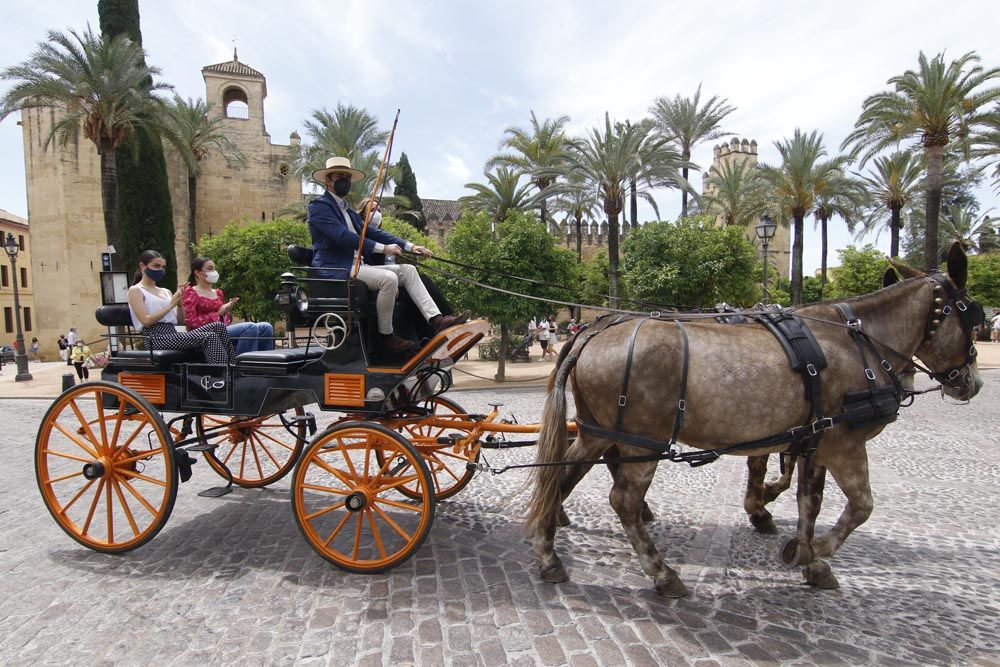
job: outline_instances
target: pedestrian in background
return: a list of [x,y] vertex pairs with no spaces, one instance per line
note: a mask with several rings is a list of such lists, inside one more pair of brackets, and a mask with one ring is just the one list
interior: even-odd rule
[[68,365],[72,365],[71,357],[73,348],[79,340],[79,338],[76,327],[70,327],[69,331],[66,336],[66,341],[68,353],[66,361]]
[[29,353],[32,361],[39,362],[41,361],[40,354],[40,344],[37,337],[33,337],[31,343],[29,350]]
[[87,365],[92,355],[90,349],[85,345],[83,340],[78,339],[75,344],[71,349],[71,354],[70,356],[72,365],[75,366],[79,379],[89,379],[89,371]]
[[59,356],[60,360],[66,362],[69,355],[68,346],[65,335],[60,334],[57,343],[59,350]]

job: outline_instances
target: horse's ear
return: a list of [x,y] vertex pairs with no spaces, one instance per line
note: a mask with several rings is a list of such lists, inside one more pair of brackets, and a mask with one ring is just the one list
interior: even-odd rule
[[899,277],[894,268],[891,266],[886,269],[886,270],[883,276],[882,284],[883,288],[894,284],[899,281]]
[[925,274],[920,271],[890,257],[888,260],[893,268],[894,267],[904,279],[923,277]]
[[963,289],[966,287],[968,272],[968,263],[966,255],[960,243],[956,241],[953,243],[948,252],[947,261],[947,274],[958,289]]

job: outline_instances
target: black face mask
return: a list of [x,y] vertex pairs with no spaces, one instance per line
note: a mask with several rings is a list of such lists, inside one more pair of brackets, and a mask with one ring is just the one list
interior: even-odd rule
[[352,184],[350,176],[346,176],[336,180],[333,185],[333,190],[336,195],[340,197],[344,197],[350,192]]

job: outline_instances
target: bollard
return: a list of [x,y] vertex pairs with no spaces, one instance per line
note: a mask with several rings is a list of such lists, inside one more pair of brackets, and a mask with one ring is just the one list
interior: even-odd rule
[[75,379],[73,373],[64,373],[62,376],[62,391],[65,391],[75,386]]

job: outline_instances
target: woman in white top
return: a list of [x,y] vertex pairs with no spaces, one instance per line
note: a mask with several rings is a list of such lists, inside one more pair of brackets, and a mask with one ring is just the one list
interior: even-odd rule
[[214,322],[191,331],[183,332],[177,331],[176,325],[183,322],[183,312],[180,306],[186,285],[182,285],[173,294],[165,288],[157,287],[156,283],[163,278],[166,272],[166,261],[156,250],[146,250],[139,256],[139,267],[132,286],[128,292],[129,308],[134,328],[143,334],[147,349],[190,350],[202,350],[206,363],[223,365],[228,364],[233,357],[233,350],[225,325],[220,322]]

